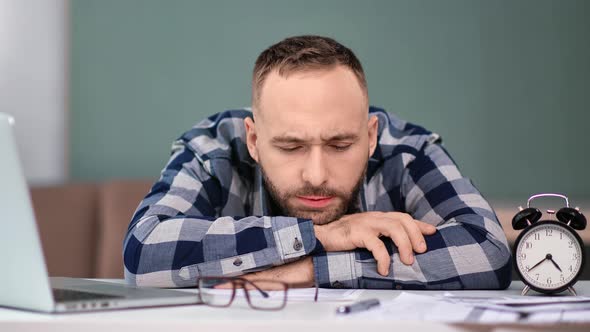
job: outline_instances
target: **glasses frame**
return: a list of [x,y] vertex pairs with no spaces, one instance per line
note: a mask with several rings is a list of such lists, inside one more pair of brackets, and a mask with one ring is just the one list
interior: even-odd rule
[[[257,310],[272,311],[282,310],[286,305],[288,297],[288,289],[297,287],[299,284],[289,284],[283,281],[271,280],[256,280],[252,281],[241,277],[220,277],[209,276],[205,277],[198,277],[197,279],[198,297],[200,302],[208,306],[222,308],[229,307],[234,301],[237,289],[243,289],[246,300],[250,308]],[[209,303],[202,298],[201,281],[211,280],[224,281],[220,284],[231,283],[232,287],[232,291],[231,296],[227,304],[217,305]],[[284,291],[283,300],[279,307],[269,308],[259,307],[252,303],[249,292],[254,291],[260,292],[264,298],[269,296],[266,290],[259,287],[256,283],[263,283],[266,282],[270,282],[279,284],[283,287],[277,291]],[[315,282],[315,289],[314,302],[318,302],[319,289],[318,284]],[[253,288],[248,289],[248,285]]]

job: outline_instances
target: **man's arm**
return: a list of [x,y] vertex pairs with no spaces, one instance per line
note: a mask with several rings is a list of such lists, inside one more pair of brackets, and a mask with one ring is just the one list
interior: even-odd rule
[[141,203],[132,219],[125,239],[123,251],[126,281],[131,284],[141,286],[172,287],[194,286],[199,275],[237,275],[287,263],[309,254],[319,246],[313,231],[313,223],[309,220],[286,217],[216,217],[226,202],[230,188],[225,188],[205,170],[192,152],[182,145],[177,145],[161,177]]
[[[352,251],[318,253],[313,258],[316,281],[323,287],[422,289],[502,289],[508,287],[511,279],[510,254],[505,235],[494,212],[469,179],[462,177],[454,162],[440,145],[432,143],[425,146],[408,166],[407,170],[404,174],[400,192],[406,210],[413,218],[436,226],[436,233],[424,236],[428,251],[416,255],[411,265],[402,264],[396,245],[388,238],[382,238],[391,258],[388,276],[380,275],[377,271],[377,264],[373,253],[365,249],[356,249]],[[334,250],[318,235],[318,239],[323,243],[327,252]]]

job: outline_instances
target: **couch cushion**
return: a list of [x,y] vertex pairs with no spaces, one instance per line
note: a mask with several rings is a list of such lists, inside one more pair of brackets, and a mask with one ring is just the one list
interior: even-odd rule
[[153,180],[121,180],[119,181],[111,181],[104,184],[100,187],[99,216],[100,230],[98,236],[96,277],[101,278],[123,278],[123,267],[122,250],[124,237],[133,214],[135,210],[141,201],[146,195],[154,182]]
[[65,185],[46,187],[33,187],[30,191],[48,271],[50,276],[85,277],[91,277],[95,276],[96,255],[97,213],[96,186],[92,184],[69,184]]

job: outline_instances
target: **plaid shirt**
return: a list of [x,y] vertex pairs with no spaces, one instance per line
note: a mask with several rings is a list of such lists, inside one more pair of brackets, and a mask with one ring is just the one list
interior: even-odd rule
[[397,249],[391,240],[383,239],[391,256],[390,274],[385,277],[377,273],[376,262],[368,250],[360,248],[352,251],[326,252],[315,236],[311,220],[272,215],[259,167],[250,156],[246,146],[243,119],[252,115],[248,109],[228,111],[211,116],[182,135],[173,145],[170,159],[158,180],[136,210],[128,228],[123,251],[126,282],[133,285],[164,287],[193,287],[198,276],[219,276],[238,275],[288,263],[305,256],[312,256],[316,280],[321,287],[375,288],[392,289],[504,289],[511,283],[510,252],[505,235],[491,207],[469,180],[461,175],[456,165],[442,146],[438,135],[400,119],[378,108],[370,107],[369,114],[379,117],[378,146],[368,162],[366,178],[359,194],[360,211],[396,211],[408,213],[414,218],[436,226],[438,232],[425,238],[428,249],[424,254],[416,254],[414,263],[408,267],[401,262]]

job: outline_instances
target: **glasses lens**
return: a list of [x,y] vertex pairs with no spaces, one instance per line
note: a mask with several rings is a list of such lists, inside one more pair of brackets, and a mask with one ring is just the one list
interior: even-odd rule
[[[200,297],[203,302],[208,305],[222,307],[227,306],[231,303],[234,290],[230,279],[224,278],[200,278],[198,284]],[[224,288],[218,289],[214,288],[217,286],[221,286]]]
[[287,287],[285,283],[274,281],[257,281],[253,283],[248,282],[244,286],[248,292],[250,303],[251,306],[256,309],[269,310],[275,310],[283,308],[286,302],[287,296]]

